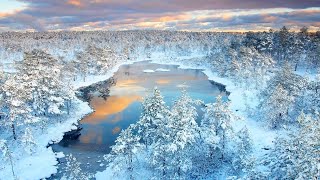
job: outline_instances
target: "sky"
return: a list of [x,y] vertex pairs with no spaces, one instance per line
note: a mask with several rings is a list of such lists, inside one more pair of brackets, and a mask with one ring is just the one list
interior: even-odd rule
[[86,30],[123,30],[146,29],[171,30],[196,31],[262,31],[271,29],[278,29],[283,26],[287,26],[292,30],[298,30],[305,25],[312,31],[320,30],[320,0],[0,0],[0,32],[7,31],[50,31],[73,30],[81,31]]

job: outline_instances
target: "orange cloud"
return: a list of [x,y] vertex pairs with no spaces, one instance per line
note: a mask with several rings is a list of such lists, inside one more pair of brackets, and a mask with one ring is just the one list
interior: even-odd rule
[[290,14],[301,15],[308,15],[319,14],[320,13],[320,9],[301,9],[303,10],[299,10],[291,12]]
[[83,5],[81,1],[79,0],[68,0],[67,3],[67,4],[72,5],[78,7],[82,7]]
[[232,19],[232,15],[230,14],[224,14],[223,13],[222,18],[224,21],[228,21]]
[[6,17],[10,15],[10,13],[1,13],[0,11],[0,18],[2,18]]
[[264,21],[269,22],[273,22],[277,20],[278,18],[274,16],[270,16],[266,15],[263,17]]
[[176,15],[172,15],[162,16],[163,17],[153,19],[152,21],[159,22],[164,22],[177,21],[184,20],[188,20],[192,18],[191,15],[187,14],[180,14]]
[[0,12],[0,18],[2,18],[14,15],[20,13],[23,9],[22,7],[21,9],[17,9],[9,12]]

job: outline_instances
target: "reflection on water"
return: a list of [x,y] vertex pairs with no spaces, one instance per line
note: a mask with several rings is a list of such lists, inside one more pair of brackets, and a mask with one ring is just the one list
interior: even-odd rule
[[114,129],[113,127],[112,134],[116,134],[120,133],[121,129],[120,127],[115,127]]
[[[98,124],[103,122],[106,121],[110,122],[115,123],[120,120],[120,118],[119,113],[120,113],[125,110],[128,106],[134,102],[139,101],[141,101],[142,97],[138,95],[122,95],[124,96],[114,95],[116,96],[111,96],[106,99],[99,97],[93,97],[90,101],[90,103],[91,107],[96,111],[82,119],[81,123],[86,124]],[[113,115],[117,116],[113,119],[108,118],[108,117]]]
[[[225,96],[225,92],[220,92],[218,86],[212,84],[201,70],[185,69],[178,69],[178,66],[153,64],[148,62],[133,63],[135,64],[121,66],[114,76],[115,85],[110,88],[109,97],[105,98],[103,94],[95,92],[89,92],[94,95],[89,100],[90,105],[95,111],[81,120],[82,127],[81,136],[76,140],[64,140],[53,148],[69,153],[77,152],[80,160],[84,164],[89,163],[94,166],[91,170],[99,170],[99,166],[95,162],[98,158],[84,158],[85,156],[95,154],[100,156],[110,151],[110,146],[114,144],[116,138],[121,130],[126,128],[131,124],[136,122],[139,118],[141,111],[141,103],[142,99],[150,89],[156,86],[160,89],[168,106],[171,106],[173,101],[180,96],[180,86],[188,87],[187,90],[190,96],[196,99],[201,99],[206,103],[213,102],[216,96],[221,93]],[[149,74],[142,71],[146,69],[155,70],[159,68],[167,69],[171,71],[156,71]],[[203,114],[198,106],[199,120]],[[98,92],[104,92],[100,88]]]
[[170,80],[168,79],[160,79],[156,81],[156,84],[160,85],[163,84],[169,84],[170,82]]

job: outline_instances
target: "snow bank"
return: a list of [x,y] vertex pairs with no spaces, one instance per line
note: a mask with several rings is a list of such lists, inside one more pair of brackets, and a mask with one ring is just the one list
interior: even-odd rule
[[[114,75],[115,72],[117,72],[120,66],[125,65],[132,64],[138,61],[125,61],[127,62],[123,62],[116,65],[107,73],[103,75],[91,75],[87,76],[85,81],[84,82],[82,78],[79,78],[75,81],[73,83],[73,87],[76,89],[87,86],[97,83],[101,81],[104,81],[110,78]],[[142,61],[141,59],[140,61]]]
[[[34,137],[38,147],[32,155],[23,152],[22,146],[17,146],[14,150],[14,165],[15,173],[18,179],[29,180],[36,180],[49,177],[53,174],[57,172],[57,165],[58,163],[57,158],[63,157],[63,154],[59,153],[54,153],[51,147],[47,148],[46,146],[54,142],[58,142],[62,140],[64,133],[77,128],[75,125],[79,123],[77,122],[88,113],[92,112],[92,110],[87,103],[76,99],[73,103],[74,108],[67,117],[59,122],[56,120],[51,120],[55,123],[50,123],[47,132],[35,131]],[[12,177],[11,167],[8,162],[4,167],[5,168],[0,170],[0,179],[11,179]]]

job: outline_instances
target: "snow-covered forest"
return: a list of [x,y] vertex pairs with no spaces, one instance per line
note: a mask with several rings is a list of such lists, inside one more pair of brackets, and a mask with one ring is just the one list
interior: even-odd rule
[[[320,179],[320,32],[308,32],[308,28],[302,27],[300,32],[293,32],[284,26],[282,29],[265,32],[230,33],[144,30],[128,31],[94,31],[76,32],[72,31],[50,32],[8,32],[0,34],[0,153],[0,179],[38,179],[47,178],[58,172],[57,165],[64,156],[67,162],[63,178],[68,179],[297,179]],[[185,67],[204,69],[204,73],[213,81],[223,84],[230,94],[226,102],[219,95],[213,103],[206,104],[189,96],[187,88],[182,89],[180,97],[170,108],[164,100],[160,90],[155,87],[144,99],[142,105],[142,113],[139,120],[120,133],[110,153],[100,159],[107,165],[104,172],[83,172],[79,163],[71,154],[55,153],[49,145],[61,141],[65,132],[76,129],[80,119],[93,110],[87,104],[76,97],[77,89],[110,78],[120,65],[145,60],[150,60],[162,64],[176,64]],[[194,108],[200,104],[204,113],[200,123],[195,122],[198,115]]]

